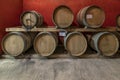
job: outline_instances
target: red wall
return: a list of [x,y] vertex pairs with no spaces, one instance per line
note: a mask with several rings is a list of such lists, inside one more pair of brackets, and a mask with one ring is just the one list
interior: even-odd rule
[[[60,5],[66,5],[70,7],[73,11],[76,18],[76,16],[77,12],[82,8],[89,5],[97,5],[101,7],[103,10],[104,8],[104,10],[106,14],[106,19],[104,25],[105,26],[114,26],[116,25],[115,20],[116,17],[119,13],[120,15],[120,0],[32,0],[26,1],[28,0],[23,0],[23,9],[24,11],[29,10],[35,10],[42,14],[44,16],[45,22],[48,25],[53,25],[52,20],[52,14],[55,8]],[[77,25],[76,21],[75,20],[73,25]]]
[[[22,6],[23,1],[21,0],[0,0],[0,44],[1,42],[1,41],[5,33],[5,29],[6,27],[10,27],[20,25],[19,22],[19,17],[22,11],[22,8],[23,4]],[[0,48],[0,53],[1,51],[1,46]]]

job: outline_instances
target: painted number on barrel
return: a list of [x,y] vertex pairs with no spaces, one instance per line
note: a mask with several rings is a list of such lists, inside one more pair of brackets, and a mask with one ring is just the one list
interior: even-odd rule
[[88,19],[92,19],[93,17],[93,15],[91,14],[87,14],[86,18]]

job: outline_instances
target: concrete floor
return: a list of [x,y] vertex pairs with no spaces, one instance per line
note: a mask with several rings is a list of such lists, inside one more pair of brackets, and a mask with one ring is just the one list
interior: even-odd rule
[[20,60],[12,59],[4,59],[0,60],[0,80],[120,80],[120,59],[18,59]]

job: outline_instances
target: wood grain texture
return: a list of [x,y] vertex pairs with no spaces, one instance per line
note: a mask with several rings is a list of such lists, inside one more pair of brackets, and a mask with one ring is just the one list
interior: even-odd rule
[[24,45],[24,41],[22,37],[17,35],[12,35],[8,37],[7,38],[4,42],[3,45],[4,43],[4,47],[7,52],[12,55],[14,55],[22,53],[24,49],[25,43]]
[[97,28],[101,27],[104,22],[105,18],[105,13],[104,12],[100,7],[96,6],[89,6],[87,7],[86,7],[79,11],[77,17],[78,23],[86,26],[92,28]]
[[117,53],[117,52],[119,48],[119,41],[117,37],[113,34],[108,32],[101,32],[99,33],[98,33],[92,36],[90,43],[92,48],[94,49],[99,53],[103,54],[105,56],[112,56]]
[[53,20],[56,26],[58,26],[60,28],[65,28],[69,27],[72,23],[74,19],[74,15],[70,8],[66,6],[62,5],[58,7],[54,10],[53,16]]
[[32,15],[34,14],[29,13],[27,15],[26,13],[23,17],[23,24],[27,26],[34,26],[35,25],[37,21],[36,16]]
[[87,49],[87,41],[83,34],[78,32],[73,32],[69,33],[65,39],[64,45],[66,49],[66,51],[67,49],[69,53],[73,56],[82,56],[80,55],[84,54]]
[[5,53],[10,55],[13,56],[17,56],[28,50],[31,46],[32,42],[32,40],[29,34],[25,33],[16,32],[13,32],[9,33],[3,38],[2,43],[2,48]]
[[21,15],[20,20],[22,25],[24,25],[22,27],[27,29],[31,29],[35,27],[36,26],[41,26],[43,22],[43,16],[35,11],[26,11],[22,14]]
[[[105,16],[104,11],[99,8],[93,8],[89,9],[86,13],[86,22],[91,26],[99,26],[99,25],[103,24],[104,20],[105,20]],[[100,27],[101,27],[102,26],[100,26]]]
[[52,54],[53,54],[54,50],[55,51],[57,44],[57,40],[56,35],[48,32],[43,32],[42,34],[42,32],[38,34],[34,41],[34,48],[36,52],[42,56],[48,56]]
[[99,44],[98,42],[99,48],[102,54],[103,53],[104,55],[108,55],[115,54],[117,52],[116,49],[118,50],[119,46],[117,45],[119,45],[119,41],[118,41],[117,37],[113,36],[109,34],[102,36],[99,40]]
[[[31,32],[37,32],[42,31],[45,32],[43,31],[47,32],[49,31],[53,32],[57,32],[61,31],[61,29],[51,28],[34,28],[30,30],[27,30],[23,28],[20,27],[22,26],[18,26],[16,27],[10,28],[6,28],[6,32],[10,32],[15,31],[22,32],[20,31],[24,32],[28,32],[26,31]],[[106,28],[93,29],[85,28],[78,28],[64,29],[67,31],[74,31],[87,32],[99,32],[103,31],[101,32],[106,31],[120,31],[120,29],[115,28],[117,27],[110,26],[112,27]],[[47,27],[49,26],[44,26]],[[54,27],[56,26],[51,26]]]
[[27,59],[17,60],[11,59],[13,60],[7,59],[8,60],[3,59],[5,60],[0,60],[0,79],[3,80],[37,80],[119,80],[120,78],[119,73],[120,75],[120,59],[55,59],[51,60],[41,59],[33,59],[29,60]]

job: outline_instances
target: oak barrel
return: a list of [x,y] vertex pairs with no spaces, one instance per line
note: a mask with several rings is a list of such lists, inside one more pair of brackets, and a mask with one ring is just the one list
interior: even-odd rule
[[32,44],[32,39],[29,34],[25,33],[17,32],[10,32],[12,33],[8,33],[7,36],[6,34],[2,41],[2,48],[3,52],[12,56],[17,56],[28,50],[31,46]]
[[91,6],[89,6],[84,8],[79,11],[77,15],[77,19],[78,23],[87,27],[94,28],[98,28],[102,26],[105,20],[105,14],[103,10],[99,7],[95,5]]
[[40,33],[36,36],[36,37],[34,41],[34,49],[36,52],[37,53],[41,55],[42,56],[46,57],[52,55],[55,50],[58,43],[58,41],[57,37],[55,33],[47,32],[42,32]]
[[71,9],[68,7],[64,5],[61,5],[55,9],[53,13],[53,21],[55,25],[59,28],[69,28],[67,27],[71,26],[72,23],[74,19],[74,15]]
[[72,32],[70,33],[65,37],[64,42],[65,49],[73,56],[80,56],[84,54],[86,52],[87,48],[87,41],[83,34],[79,32]]
[[35,11],[28,11],[24,12],[21,16],[20,20],[22,25],[23,25],[23,27],[27,29],[31,29],[35,27],[41,26],[43,23],[43,16]]
[[92,36],[90,43],[91,47],[99,53],[103,54],[105,56],[112,56],[117,53],[117,52],[119,48],[119,41],[117,37],[117,35],[116,37],[113,33],[107,32],[102,32],[98,33]]
[[117,22],[117,27],[119,27],[120,29],[120,15],[118,15],[117,17],[116,24]]

